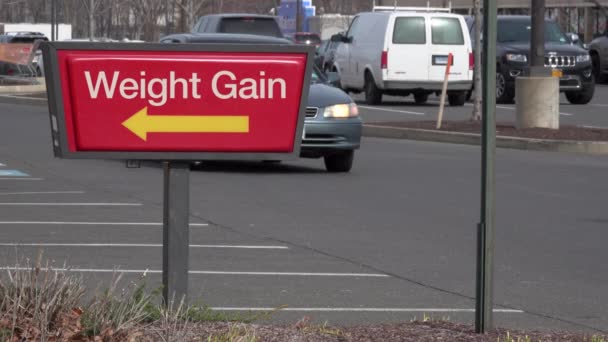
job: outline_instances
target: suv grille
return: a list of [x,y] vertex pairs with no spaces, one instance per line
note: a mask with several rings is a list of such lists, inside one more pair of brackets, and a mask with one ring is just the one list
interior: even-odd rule
[[307,107],[305,111],[305,117],[308,118],[315,118],[317,115],[319,109],[316,107]]
[[553,68],[558,67],[574,67],[576,63],[576,57],[574,56],[546,56],[545,59],[545,67],[549,67]]

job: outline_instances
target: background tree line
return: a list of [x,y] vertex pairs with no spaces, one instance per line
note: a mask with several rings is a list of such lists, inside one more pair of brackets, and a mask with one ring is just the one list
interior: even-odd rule
[[[58,22],[72,25],[72,37],[77,38],[101,37],[117,39],[127,38],[148,41],[157,41],[163,34],[189,31],[200,15],[206,14],[238,12],[268,14],[280,4],[280,0],[253,0],[249,1],[239,0],[56,0]],[[51,0],[0,0],[0,22],[11,23],[51,23]],[[372,0],[317,0],[313,2],[317,7],[317,14],[331,13],[354,14],[371,8]]]

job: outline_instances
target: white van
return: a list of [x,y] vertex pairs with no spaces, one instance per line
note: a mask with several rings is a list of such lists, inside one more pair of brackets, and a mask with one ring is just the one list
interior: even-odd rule
[[342,42],[337,49],[335,61],[332,70],[340,74],[342,89],[358,93],[364,91],[367,104],[380,104],[383,94],[398,96],[414,95],[416,103],[426,103],[429,94],[441,92],[449,52],[454,56],[449,77],[448,98],[450,105],[460,106],[465,103],[467,91],[471,88],[473,73],[473,54],[469,32],[463,16],[449,13],[449,9],[399,7],[376,7],[373,12],[361,13],[356,16],[345,34],[333,36],[332,40]]

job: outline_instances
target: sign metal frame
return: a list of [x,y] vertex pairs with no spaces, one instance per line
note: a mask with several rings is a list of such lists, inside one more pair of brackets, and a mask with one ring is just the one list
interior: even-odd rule
[[[313,47],[302,45],[258,44],[185,44],[141,43],[103,43],[81,42],[45,42],[41,44],[46,76],[46,83],[52,132],[52,144],[55,156],[59,158],[72,159],[98,159],[183,161],[192,160],[293,160],[298,158],[300,153],[305,116],[314,58],[314,51]],[[57,52],[63,50],[96,51],[121,51],[136,52],[140,51],[163,52],[217,52],[240,53],[268,53],[307,54],[296,129],[294,136],[293,150],[289,152],[201,152],[160,151],[156,152],[144,151],[78,151],[74,152],[69,149],[63,100],[65,95],[61,86],[60,75],[61,71],[59,67]]]

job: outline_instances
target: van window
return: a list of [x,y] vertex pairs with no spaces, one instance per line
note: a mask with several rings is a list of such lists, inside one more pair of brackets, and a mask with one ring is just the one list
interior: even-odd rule
[[438,17],[436,18],[432,18],[432,43],[442,45],[464,45],[464,39],[462,31],[460,22],[458,18],[442,18]]
[[426,40],[425,17],[400,17],[395,20],[393,36],[393,44],[426,44]]
[[359,17],[355,17],[351,23],[351,24],[347,33],[347,38],[352,39],[355,35],[357,32],[358,34],[357,30],[359,21]]

